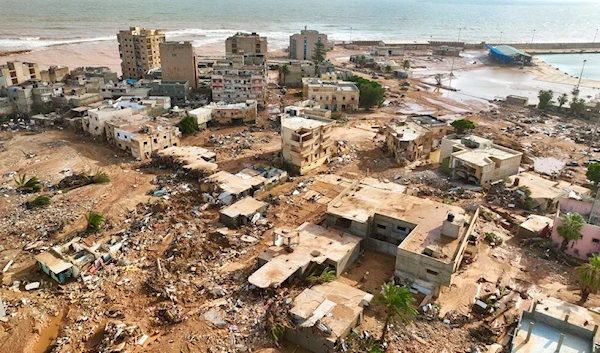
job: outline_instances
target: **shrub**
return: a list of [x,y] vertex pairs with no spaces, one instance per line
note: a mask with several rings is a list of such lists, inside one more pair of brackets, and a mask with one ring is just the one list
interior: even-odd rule
[[29,202],[27,202],[27,207],[30,208],[43,208],[49,206],[51,203],[51,199],[49,196],[45,195],[40,195],[33,200]]
[[39,180],[36,176],[30,177],[32,178],[27,179],[27,177],[24,173],[23,175],[19,175],[19,177],[14,179],[14,180],[17,185],[17,190],[26,193],[33,193],[41,191],[41,184]]
[[503,239],[499,236],[492,232],[486,232],[484,235],[484,240],[493,246],[501,245],[503,243]]
[[193,134],[199,131],[198,126],[197,119],[194,117],[188,115],[180,120],[180,121],[177,125],[179,128],[182,134],[186,135]]
[[93,211],[92,211],[86,216],[87,222],[87,231],[89,232],[96,233],[100,231],[105,221],[105,217],[100,214]]
[[94,184],[107,183],[111,181],[110,177],[107,173],[100,169],[96,169],[96,171],[92,174],[88,175],[88,177],[90,184]]

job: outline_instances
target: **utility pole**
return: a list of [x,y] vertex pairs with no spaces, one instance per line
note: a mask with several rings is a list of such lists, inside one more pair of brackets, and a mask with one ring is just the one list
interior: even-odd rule
[[500,37],[499,44],[503,43],[502,42],[503,31],[500,32]]
[[531,44],[533,44],[534,38],[536,32],[536,28],[535,30],[534,28],[531,41]]
[[350,27],[350,43],[348,44],[352,44],[352,27]]
[[596,29],[593,42],[594,44],[596,41],[597,36],[598,32],[598,29]]
[[579,92],[580,82],[581,84],[582,76],[584,71],[585,65],[587,60],[583,60],[583,63],[581,72],[579,78],[578,83],[574,91],[575,92]]

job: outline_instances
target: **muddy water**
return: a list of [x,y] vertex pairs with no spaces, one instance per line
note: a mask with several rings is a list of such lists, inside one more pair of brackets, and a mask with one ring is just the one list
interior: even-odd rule
[[54,341],[58,338],[58,334],[61,326],[61,323],[65,315],[65,311],[63,309],[59,314],[59,315],[51,319],[49,323],[45,329],[40,333],[40,337],[35,346],[32,353],[46,353],[49,349]]

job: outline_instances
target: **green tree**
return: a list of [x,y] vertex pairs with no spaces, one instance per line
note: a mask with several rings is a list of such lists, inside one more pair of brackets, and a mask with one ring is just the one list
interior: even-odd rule
[[87,222],[87,231],[90,232],[95,233],[99,232],[104,224],[105,220],[104,216],[96,212],[92,211],[87,214],[86,218]]
[[567,94],[565,93],[562,94],[562,95],[558,97],[559,108],[562,108],[563,105],[567,103],[568,103],[568,99],[569,99]]
[[587,179],[591,181],[596,185],[600,182],[600,164],[598,163],[593,163],[589,165],[588,165],[587,169],[586,174]]
[[179,128],[182,134],[187,135],[196,133],[199,130],[198,127],[197,119],[189,115],[181,119],[177,125]]
[[385,89],[377,82],[366,79],[359,76],[352,76],[349,80],[356,83],[359,89],[359,106],[366,109],[369,109],[374,106],[381,106],[385,99]]
[[585,99],[581,98],[574,97],[571,102],[570,107],[570,113],[577,115],[582,114],[585,109]]
[[376,304],[383,306],[386,317],[380,340],[382,342],[384,342],[388,329],[389,324],[398,322],[399,321],[406,325],[417,316],[417,312],[413,305],[415,299],[410,291],[407,287],[397,285],[392,281],[382,284],[382,291],[380,297],[376,300]]
[[590,293],[597,293],[600,288],[600,256],[594,254],[589,260],[589,262],[581,266],[576,267],[577,276],[581,286],[581,303],[584,303],[588,298]]
[[465,119],[459,119],[451,123],[451,125],[455,130],[457,134],[462,135],[466,133],[468,131],[475,129],[475,125],[471,120]]
[[314,52],[312,58],[311,58],[315,64],[319,64],[325,61],[326,55],[326,49],[324,44],[320,42],[316,42],[315,45]]
[[410,69],[411,66],[409,60],[407,59],[406,58],[403,62],[403,68],[406,70]]
[[577,240],[582,237],[581,231],[586,223],[583,217],[578,213],[566,213],[561,216],[561,220],[562,224],[556,228],[559,235],[563,238],[561,245],[561,251],[565,251],[570,241]]
[[41,184],[38,178],[34,176],[28,179],[26,175],[27,174],[23,174],[13,179],[17,185],[17,190],[26,193],[33,193],[41,191]]
[[366,64],[366,59],[365,55],[359,55],[355,57],[355,63],[357,67],[364,67]]
[[285,85],[285,79],[286,75],[290,74],[289,64],[283,64],[279,69],[280,80],[280,84],[283,85]]
[[538,95],[539,101],[538,108],[543,109],[545,109],[550,103],[553,97],[554,93],[552,90],[540,90]]
[[387,66],[386,64],[385,71],[388,73],[392,72],[393,69],[391,65],[388,64]]

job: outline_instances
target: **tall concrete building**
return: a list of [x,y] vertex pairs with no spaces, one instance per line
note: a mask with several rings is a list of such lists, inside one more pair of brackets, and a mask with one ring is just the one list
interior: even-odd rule
[[260,105],[264,104],[266,97],[266,92],[268,80],[266,62],[262,56],[255,56],[233,55],[230,59],[217,61],[214,64],[211,78],[212,100],[216,102],[237,103],[243,103],[249,100],[254,100]]
[[194,51],[191,42],[187,41],[183,42],[173,42],[169,41],[160,43],[160,51],[162,79],[166,81],[188,81],[190,87],[197,88],[198,86],[196,61]]
[[36,63],[32,63],[16,61],[12,61],[7,63],[4,65],[0,65],[0,75],[5,77],[5,85],[8,86],[16,85],[34,79],[41,79],[40,71],[38,66]]
[[119,42],[119,51],[122,61],[121,66],[124,79],[125,78],[142,79],[147,71],[161,66],[160,50],[159,47],[160,43],[165,41],[165,35],[163,31],[154,29],[146,29],[138,27],[132,27],[128,30],[122,30],[116,35]]
[[239,32],[233,36],[226,39],[226,54],[228,58],[234,55],[242,55],[261,56],[266,57],[268,49],[267,46],[267,41],[266,37],[262,37],[256,33],[245,33]]
[[290,40],[289,51],[291,59],[300,60],[310,60],[314,54],[316,43],[322,43],[326,48],[328,44],[327,41],[327,35],[320,33],[315,30],[307,30],[306,28],[299,34],[295,34],[290,36]]

